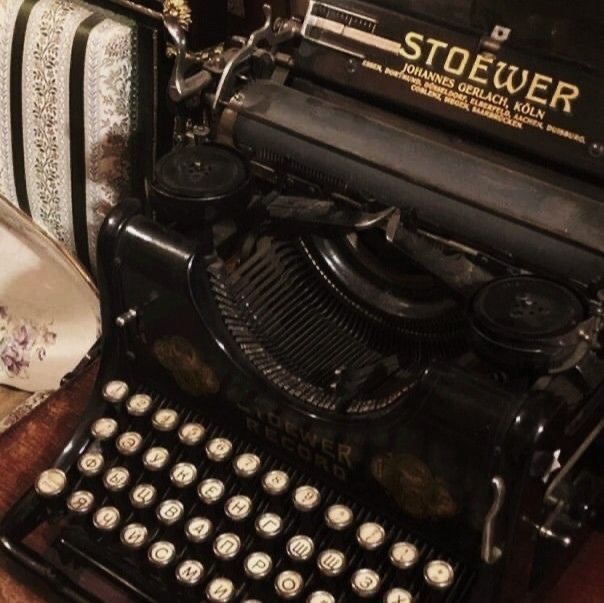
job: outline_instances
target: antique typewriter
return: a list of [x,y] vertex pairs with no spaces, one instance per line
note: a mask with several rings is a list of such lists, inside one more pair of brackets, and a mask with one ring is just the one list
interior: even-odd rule
[[147,197],[117,205],[102,227],[98,259],[104,334],[99,376],[81,425],[60,456],[2,522],[2,543],[8,553],[50,582],[65,600],[354,603],[536,601],[557,579],[597,522],[602,496],[604,245],[604,158],[602,17],[589,1],[581,10],[555,2],[421,2],[310,0],[292,16],[274,19],[267,4],[264,23],[248,37],[235,37],[199,52],[188,48],[181,24],[167,14],[164,19],[173,62],[167,97],[174,119],[174,147],[158,159]]

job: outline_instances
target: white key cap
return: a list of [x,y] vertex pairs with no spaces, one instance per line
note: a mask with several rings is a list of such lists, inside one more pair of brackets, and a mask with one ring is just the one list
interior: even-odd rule
[[129,495],[129,499],[133,507],[140,509],[146,509],[154,506],[157,498],[157,489],[152,484],[146,483],[140,483],[132,489]]
[[390,549],[389,556],[391,562],[396,568],[404,570],[411,568],[416,564],[419,558],[419,553],[416,546],[411,543],[403,541],[395,542]]
[[431,587],[438,590],[444,590],[450,587],[454,580],[454,570],[450,564],[443,560],[434,560],[427,562],[424,568],[424,577],[427,584]]
[[162,432],[167,432],[172,431],[177,427],[179,420],[179,415],[174,409],[163,408],[157,410],[153,415],[152,420],[152,424],[155,429]]
[[290,480],[288,475],[284,471],[278,470],[273,470],[266,473],[262,478],[262,483],[263,489],[270,495],[277,496],[286,492],[289,487]]
[[178,500],[172,499],[168,499],[161,502],[156,509],[156,517],[163,525],[172,526],[182,519],[184,515],[184,505]]
[[172,484],[178,488],[185,488],[191,485],[197,478],[197,469],[192,463],[182,462],[173,466],[170,472],[170,477]]
[[244,561],[244,570],[247,576],[253,580],[261,580],[267,577],[273,569],[273,563],[271,558],[266,552],[254,552],[248,555]]
[[364,568],[356,571],[351,578],[351,586],[356,595],[362,598],[370,598],[375,596],[379,590],[381,583],[381,579],[377,573],[373,570]]
[[90,430],[92,437],[100,441],[105,441],[115,437],[119,428],[117,421],[114,418],[103,417],[96,420],[92,425]]
[[353,512],[348,506],[341,504],[334,504],[327,508],[325,512],[325,521],[328,527],[337,531],[341,531],[346,529],[353,524],[354,517]]
[[69,495],[67,502],[67,508],[73,513],[77,515],[86,515],[91,511],[95,503],[95,498],[92,492],[85,490],[78,490]]
[[205,593],[209,603],[228,603],[234,600],[235,591],[235,587],[232,581],[227,578],[221,577],[211,580],[207,585]]
[[208,478],[199,483],[197,489],[198,496],[202,502],[209,505],[214,504],[220,500],[224,494],[225,488],[223,482],[215,478]]
[[333,595],[326,591],[314,591],[306,598],[306,603],[335,603],[335,599]]
[[175,575],[178,583],[188,587],[192,587],[198,585],[201,581],[205,572],[203,564],[196,560],[186,559],[179,563],[175,571]]
[[365,522],[358,527],[356,534],[357,541],[362,548],[368,551],[375,550],[384,544],[385,538],[385,529],[380,525],[373,522]]
[[79,457],[77,464],[78,469],[81,474],[86,477],[93,477],[98,475],[104,470],[105,463],[103,455],[99,452],[86,452]]
[[126,382],[119,380],[112,380],[105,384],[102,391],[103,398],[108,402],[112,404],[117,404],[123,401],[127,396],[129,392],[129,388]]
[[220,437],[209,440],[205,447],[206,453],[209,459],[215,462],[222,462],[226,460],[231,456],[233,449],[232,442],[226,438]]
[[298,597],[302,592],[304,585],[304,581],[301,575],[298,572],[287,570],[278,574],[274,583],[275,589],[278,595],[283,599],[292,599]]
[[136,394],[129,398],[126,404],[126,409],[129,415],[137,417],[141,417],[149,413],[153,406],[152,398],[146,394]]
[[143,464],[146,469],[153,472],[160,471],[169,463],[170,457],[169,451],[163,447],[153,447],[144,452],[143,459]]
[[255,525],[255,529],[258,535],[263,538],[268,539],[274,538],[280,534],[282,530],[282,518],[278,515],[274,513],[263,513],[256,518]]
[[261,466],[261,460],[256,454],[250,453],[243,453],[234,458],[233,465],[236,475],[243,478],[250,478],[257,474]]
[[130,549],[137,550],[145,546],[148,540],[148,530],[142,523],[130,523],[122,528],[120,535],[120,542],[126,547]]
[[197,544],[207,541],[212,534],[213,530],[213,525],[210,519],[203,517],[197,516],[188,520],[185,526],[185,537],[191,542]]
[[242,495],[237,495],[228,499],[225,504],[224,509],[225,513],[231,520],[236,522],[243,521],[248,518],[252,510],[252,502],[250,498]]
[[171,564],[176,559],[176,550],[173,543],[166,541],[156,541],[149,547],[147,555],[149,561],[155,566],[159,568],[164,568]]
[[120,466],[115,466],[106,471],[103,477],[103,484],[110,492],[121,492],[130,484],[130,473],[126,467]]
[[116,447],[119,453],[125,456],[132,456],[138,453],[141,449],[143,442],[143,438],[141,434],[137,432],[124,432],[117,437],[116,442]]
[[213,544],[213,551],[216,557],[221,560],[226,561],[234,559],[240,551],[241,547],[241,540],[235,533],[223,533],[216,537]]
[[413,603],[413,598],[411,594],[406,590],[402,588],[393,588],[386,592],[383,599],[383,603]]
[[37,478],[35,485],[35,489],[38,494],[39,495],[45,498],[53,498],[62,494],[67,484],[66,474],[61,470],[57,468],[52,468],[44,471]]
[[314,554],[315,546],[313,540],[309,537],[305,535],[295,535],[288,540],[286,547],[287,554],[294,562],[306,562],[310,560]]
[[121,516],[119,511],[116,507],[110,506],[106,506],[98,509],[93,516],[93,525],[98,529],[105,532],[109,532],[115,530],[121,522]]
[[345,554],[343,552],[336,549],[327,549],[320,552],[317,558],[317,566],[322,574],[329,577],[334,577],[340,575],[346,569],[347,563]]
[[205,428],[202,424],[194,422],[188,422],[180,426],[178,433],[179,439],[184,446],[194,446],[199,444],[203,439],[205,435]]
[[303,512],[309,512],[317,508],[321,501],[321,495],[317,488],[309,485],[304,485],[295,489],[293,496],[293,500],[295,508]]

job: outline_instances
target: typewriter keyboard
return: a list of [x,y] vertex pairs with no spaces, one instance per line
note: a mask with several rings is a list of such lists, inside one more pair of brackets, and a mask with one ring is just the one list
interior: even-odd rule
[[454,601],[462,599],[471,579],[470,571],[396,526],[276,458],[249,440],[238,438],[189,410],[143,392],[130,395],[128,385],[118,380],[107,383],[103,392],[107,405],[105,415],[90,425],[90,445],[68,472],[51,467],[40,475],[34,487],[51,512],[64,516],[65,545],[120,576],[150,600],[177,600],[219,603],[234,601],[300,601],[308,603]]

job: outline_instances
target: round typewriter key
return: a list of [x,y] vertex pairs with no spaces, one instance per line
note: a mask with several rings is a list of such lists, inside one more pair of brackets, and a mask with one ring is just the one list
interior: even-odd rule
[[289,476],[284,471],[278,470],[272,470],[263,475],[262,480],[262,487],[269,495],[278,496],[286,492],[289,487],[290,481]]
[[136,550],[145,546],[148,540],[148,530],[142,523],[130,523],[122,528],[120,535],[120,541],[127,548]]
[[207,541],[212,534],[213,530],[213,525],[211,520],[205,517],[195,516],[197,517],[190,518],[185,525],[185,535],[188,541],[195,544],[199,544]]
[[179,439],[184,446],[194,446],[199,444],[203,439],[206,431],[204,426],[199,423],[189,422],[180,426],[178,433]]
[[92,437],[100,441],[105,441],[114,437],[117,433],[119,428],[116,420],[112,418],[103,417],[96,420],[92,425],[90,430]]
[[362,548],[368,551],[372,551],[375,550],[384,544],[385,538],[385,529],[380,525],[373,522],[365,522],[358,527],[356,534],[357,541]]
[[304,582],[302,577],[298,572],[287,570],[278,574],[274,583],[277,594],[284,599],[292,599],[298,597],[301,593],[304,586]]
[[224,509],[226,516],[233,521],[238,522],[243,521],[249,517],[252,509],[252,502],[249,497],[241,495],[236,495],[228,499],[225,504]]
[[106,471],[103,477],[103,483],[106,489],[112,492],[121,492],[130,484],[130,474],[127,468],[120,466],[110,468]]
[[153,406],[152,398],[146,394],[136,394],[129,398],[126,404],[126,409],[129,415],[136,417],[140,417],[148,414]]
[[413,603],[413,598],[411,594],[406,590],[402,588],[393,588],[386,592],[383,599],[383,603]]
[[414,566],[417,562],[419,557],[419,553],[416,546],[408,542],[401,541],[393,544],[390,549],[389,556],[391,562],[397,569],[405,570]]
[[250,478],[257,474],[261,466],[261,460],[256,454],[250,453],[243,453],[234,458],[233,464],[234,470],[237,476],[244,478]]
[[327,508],[325,512],[325,521],[328,527],[334,530],[341,531],[346,529],[352,525],[354,518],[353,512],[348,506],[341,504],[334,504]]
[[273,562],[270,556],[264,552],[254,552],[248,555],[244,561],[244,571],[248,577],[254,580],[261,580],[267,577],[273,569]]
[[213,544],[213,551],[215,556],[222,561],[228,561],[234,559],[240,551],[241,547],[241,542],[239,537],[233,533],[223,533],[216,537]]
[[306,600],[306,603],[335,603],[335,599],[333,595],[326,591],[315,591],[309,595]]
[[148,559],[155,567],[162,568],[169,566],[176,558],[176,549],[173,543],[166,541],[155,541],[149,548],[147,554]]
[[66,503],[68,510],[77,515],[86,515],[94,508],[95,498],[92,492],[85,490],[78,490],[69,495]]
[[233,448],[232,442],[226,438],[218,437],[210,440],[205,446],[206,453],[209,459],[216,462],[222,462],[226,460],[231,456]]
[[235,592],[235,587],[232,581],[227,578],[221,577],[211,580],[207,585],[205,593],[209,603],[228,603],[234,599]]
[[157,497],[157,490],[152,484],[146,483],[139,483],[130,491],[129,498],[131,505],[138,509],[147,509],[155,504]]
[[168,463],[170,459],[169,451],[163,447],[153,447],[144,452],[143,459],[143,464],[146,469],[153,472],[161,471]]
[[45,498],[54,498],[60,496],[63,492],[67,484],[66,474],[60,469],[56,468],[52,468],[44,471],[37,478],[35,485],[35,489],[37,494]]
[[164,408],[156,411],[153,415],[152,420],[152,424],[155,429],[162,432],[168,432],[172,431],[177,427],[179,420],[179,414],[173,409]]
[[143,443],[143,438],[141,434],[137,432],[124,432],[117,437],[116,442],[116,447],[119,453],[124,456],[133,456],[139,452]]
[[286,547],[286,551],[289,558],[296,562],[307,562],[312,558],[315,548],[313,540],[309,537],[305,535],[295,535],[288,540]]
[[356,571],[351,578],[351,586],[356,595],[362,598],[370,598],[375,596],[378,592],[380,588],[381,582],[380,576],[373,570],[364,568]]
[[93,477],[98,475],[103,471],[105,463],[103,455],[98,452],[86,452],[79,457],[77,464],[77,468],[82,475],[86,477]]
[[156,517],[164,526],[172,526],[182,519],[184,515],[184,506],[179,500],[171,499],[161,501],[156,510]]
[[317,508],[321,501],[321,495],[317,488],[309,485],[304,485],[295,489],[293,496],[293,502],[296,509],[303,512],[308,512]]
[[255,530],[260,537],[267,539],[271,539],[276,537],[282,532],[282,518],[278,515],[274,513],[263,513],[256,518],[255,525]]
[[120,523],[121,517],[119,510],[113,506],[106,506],[98,509],[93,516],[93,526],[104,532],[110,532],[116,529]]
[[208,478],[199,483],[197,489],[198,496],[202,502],[209,505],[214,504],[220,500],[224,494],[225,488],[223,482],[215,478]]
[[170,479],[173,485],[179,488],[184,488],[190,486],[197,478],[197,469],[192,463],[185,462],[175,464],[170,471]]
[[126,382],[119,380],[112,380],[105,384],[102,391],[103,398],[108,402],[112,404],[117,404],[123,401],[127,396],[129,392],[129,388]]
[[175,570],[175,575],[178,583],[185,586],[190,587],[198,585],[201,581],[205,572],[204,567],[200,561],[187,559],[178,564]]
[[427,584],[431,587],[438,590],[443,590],[449,588],[452,584],[454,580],[454,570],[450,564],[443,560],[431,560],[424,567],[424,578]]
[[332,577],[339,576],[346,568],[347,563],[345,554],[337,549],[327,549],[320,552],[317,558],[317,566],[320,572],[325,576]]

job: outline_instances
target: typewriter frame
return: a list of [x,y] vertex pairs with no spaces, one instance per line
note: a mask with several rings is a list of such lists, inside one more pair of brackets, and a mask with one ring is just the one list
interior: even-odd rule
[[[561,420],[561,405],[539,399],[515,404],[510,428],[501,439],[504,444],[492,471],[493,502],[484,519],[481,551],[475,550],[476,557],[482,556],[483,562],[474,564],[478,570],[473,595],[475,601],[491,600],[497,592],[501,600],[516,600],[530,590],[531,571],[548,570],[538,586],[545,588],[551,577],[558,574],[577,547],[572,546],[566,555],[552,555],[555,559],[549,569],[547,558],[556,544],[556,534],[551,530],[555,511],[543,506],[545,488],[534,473],[542,452],[555,446],[566,429]],[[135,202],[127,202],[115,209],[106,222],[100,242],[99,273],[103,312],[104,345],[100,372],[81,424],[54,465],[66,469],[86,446],[88,423],[101,415],[102,408],[98,403],[103,382],[113,377],[131,378],[137,374],[128,339],[141,337],[134,324],[126,324],[122,330],[115,327],[115,319],[131,308],[122,303],[122,284],[119,279],[120,267],[132,260],[121,256],[120,241],[129,225],[145,234],[138,242],[142,263],[138,268],[148,272],[150,258],[156,261],[154,278],[182,294],[196,297],[190,286],[193,257],[200,252],[198,243],[168,232],[140,216],[140,206]],[[89,601],[89,594],[22,542],[23,537],[42,517],[43,505],[31,489],[5,518],[1,529],[0,544],[8,554],[48,581],[64,596],[77,601]],[[604,385],[601,385],[573,420],[574,430],[568,447],[580,454],[585,442],[591,441],[603,426],[598,420],[604,405]],[[207,328],[221,342],[227,342],[225,356],[269,397],[275,394],[264,382],[251,365],[233,353],[235,347],[216,310],[206,314]],[[160,74],[161,90],[169,75],[159,67],[161,42],[159,32],[151,26],[150,44],[153,48],[153,71]],[[153,154],[168,147],[168,132],[162,132],[152,144]],[[162,115],[155,93],[153,109],[157,124]],[[588,532],[586,527],[579,530],[573,542],[579,544]],[[502,484],[507,488],[501,513]],[[540,590],[536,587],[530,596],[539,598]],[[183,395],[177,390],[167,389],[171,395]],[[120,7],[130,3],[114,0]],[[126,366],[133,374],[123,375]],[[151,165],[146,166],[145,173],[150,174]],[[578,460],[573,453],[568,462]],[[113,578],[119,582],[121,578],[114,573]],[[498,549],[504,550],[500,558]]]
[[[555,511],[543,511],[543,484],[532,476],[539,450],[548,449],[552,439],[556,439],[564,428],[560,423],[559,407],[542,400],[518,405],[510,429],[505,438],[505,449],[498,464],[500,475],[518,475],[522,486],[517,489],[509,482],[504,514],[497,518],[499,509],[494,505],[485,521],[496,519],[495,523],[487,527],[497,532],[492,537],[483,531],[483,561],[470,563],[477,573],[469,601],[493,600],[496,592],[503,601],[517,600],[527,591],[539,539],[539,534],[548,540],[547,515]],[[116,328],[114,319],[128,309],[121,306],[119,276],[123,258],[119,260],[122,235],[128,228],[133,232],[142,252],[146,247],[156,261],[158,250],[170,250],[155,267],[157,282],[164,282],[184,294],[182,277],[189,283],[191,264],[200,244],[171,233],[140,216],[140,205],[135,201],[123,203],[113,210],[103,228],[99,250],[100,285],[103,298],[103,322],[105,337],[100,371],[80,426],[54,465],[66,470],[84,449],[88,442],[87,428],[91,421],[102,416],[103,406],[97,402],[101,397],[101,387],[106,380],[117,377],[137,380],[136,362],[127,341],[141,336],[133,323],[121,329]],[[0,544],[9,555],[51,583],[58,592],[70,600],[81,601],[94,600],[67,576],[23,543],[23,539],[44,516],[44,504],[31,489],[3,520]],[[604,386],[600,387],[575,421],[574,450],[580,450],[582,442],[589,440],[603,425],[596,420],[604,404]],[[210,329],[233,351],[224,325],[211,308],[206,307],[203,312],[208,317]],[[554,571],[550,568],[540,586],[546,588],[548,579],[555,575],[576,548],[572,546],[566,556],[556,555]],[[266,395],[274,395],[248,367],[241,367],[242,358],[231,358]],[[162,394],[182,397],[184,393],[174,386],[171,392],[162,388]],[[227,411],[230,424],[240,422],[239,413]],[[574,542],[581,542],[589,531],[584,528],[574,537]],[[505,552],[501,560],[496,549],[488,550],[484,546],[501,548]],[[149,265],[146,260],[139,268],[148,271]],[[548,544],[540,553],[548,556]],[[116,575],[110,576],[119,582],[123,579]],[[504,576],[514,576],[513,580],[506,580]],[[538,590],[530,596],[539,597]],[[152,601],[141,592],[137,594]]]

